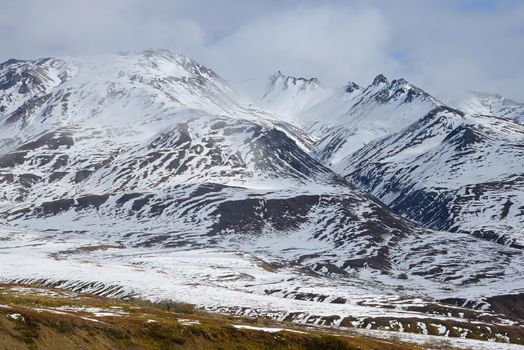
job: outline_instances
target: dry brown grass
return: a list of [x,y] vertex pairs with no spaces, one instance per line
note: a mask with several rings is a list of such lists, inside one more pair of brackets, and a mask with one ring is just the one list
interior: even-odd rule
[[[172,301],[158,304],[137,300],[122,300],[82,294],[54,296],[16,291],[8,285],[0,285],[0,304],[9,306],[0,308],[0,349],[36,349],[40,350],[55,349],[117,349],[134,350],[189,349],[240,349],[333,350],[377,349],[384,350],[413,350],[419,347],[398,342],[383,341],[359,335],[332,335],[316,330],[301,328],[296,325],[276,323],[269,320],[262,320],[262,325],[301,330],[308,334],[295,333],[287,331],[272,333],[246,329],[235,329],[232,324],[256,324],[258,320],[208,313],[196,310],[192,305]],[[126,312],[126,315],[97,317],[85,312],[56,313],[52,310],[63,306],[78,307],[95,307],[105,309],[117,308]],[[197,322],[193,324],[186,324],[180,319],[189,319]],[[18,314],[24,318],[14,319],[12,314]],[[61,291],[49,289],[58,293]]]

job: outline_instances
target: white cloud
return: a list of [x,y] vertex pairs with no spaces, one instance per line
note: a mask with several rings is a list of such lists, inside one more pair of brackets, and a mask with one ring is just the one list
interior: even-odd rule
[[482,8],[465,10],[456,4],[462,3],[475,4],[479,7],[479,1],[429,1],[425,2],[403,1],[396,2],[396,6],[388,7],[388,25],[392,32],[392,49],[403,50],[408,57],[397,74],[406,76],[431,92],[445,98],[450,99],[469,90],[477,90],[491,92],[499,92],[511,97],[524,101],[524,71],[521,58],[524,54],[524,2],[514,3],[512,7],[509,0],[503,3],[508,6],[500,9],[483,10]]
[[[142,49],[154,47],[170,47],[185,52],[190,52],[196,47],[204,45],[205,31],[198,23],[190,18],[173,16],[173,8],[169,8],[164,12],[164,8],[158,5],[166,1],[159,1],[156,6],[146,6],[149,2],[134,0],[48,0],[44,1],[34,0],[0,0],[0,33],[2,48],[1,56],[5,59],[12,57],[31,58],[50,55],[71,55],[97,53],[110,53],[123,50]],[[172,1],[174,7],[177,1]]]
[[279,69],[286,73],[302,76],[317,76],[330,83],[340,85],[351,79],[366,82],[377,73],[377,66],[386,71],[393,71],[396,63],[387,55],[388,31],[382,14],[374,9],[339,8],[328,6],[304,8],[268,16],[245,23],[234,32],[211,46],[207,52],[209,59],[219,70],[236,79],[241,79],[257,74],[269,74]]

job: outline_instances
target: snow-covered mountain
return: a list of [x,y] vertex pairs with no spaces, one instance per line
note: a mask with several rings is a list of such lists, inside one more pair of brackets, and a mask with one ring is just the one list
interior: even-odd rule
[[356,151],[368,143],[402,129],[436,106],[440,105],[440,102],[422,90],[403,79],[397,79],[390,82],[382,75],[378,75],[368,87],[362,88],[353,83],[349,83],[340,91],[329,99],[315,106],[304,113],[308,125],[307,129],[314,135],[318,137],[316,158],[328,164],[335,166],[346,156]]
[[435,107],[443,104],[436,99],[403,79],[397,79],[390,82],[384,75],[379,74],[368,87],[362,87],[351,81],[339,90],[320,89],[318,80],[285,76],[279,72],[270,77],[270,84],[264,95],[253,103],[276,114],[292,115],[285,118],[300,126],[315,139],[314,157],[328,166],[335,166],[345,157],[372,141],[400,130],[415,121]]
[[[338,317],[358,315],[354,325],[367,327],[364,314],[377,309],[374,317],[430,317],[433,323],[443,324],[449,321],[447,312],[435,321],[432,310],[443,307],[438,300],[495,311],[493,297],[524,292],[524,256],[519,248],[520,203],[522,126],[505,119],[495,124],[493,117],[470,117],[446,107],[426,93],[401,79],[390,82],[380,75],[366,89],[351,84],[332,94],[315,81],[275,75],[264,101],[266,109],[245,105],[225,80],[208,68],[184,56],[162,49],[103,56],[43,59],[28,61],[10,60],[0,65],[0,218],[6,232],[1,236],[4,264],[16,260],[20,268],[0,272],[0,281],[47,281],[77,288],[96,285],[96,291],[106,290],[113,277],[125,286],[109,286],[109,291],[132,290],[154,293],[144,280],[150,277],[162,297],[183,289],[186,300],[214,310],[273,315],[286,319],[319,322],[314,313],[336,312]],[[395,204],[397,189],[406,187],[405,198],[410,200],[409,186],[419,182],[425,191],[436,183],[454,193],[465,192],[455,202],[453,220],[447,225],[429,223]],[[503,204],[504,219],[515,245],[510,247],[476,238],[460,218],[474,217],[487,192],[516,204]],[[409,158],[434,148],[436,167],[419,174]],[[198,271],[183,271],[166,257],[177,257],[181,250],[194,252]],[[434,228],[467,232],[455,233],[429,230],[395,213],[383,201],[402,214]],[[404,174],[395,190],[383,190],[397,172]],[[216,267],[218,257],[225,256],[233,265]],[[467,188],[469,172],[481,188]],[[388,308],[392,299],[407,315]],[[187,256],[175,261],[190,270]],[[497,168],[487,176],[479,165]],[[196,259],[203,249],[214,258]],[[373,170],[381,161],[387,165],[381,173]],[[335,163],[347,180],[328,167]],[[356,188],[348,179],[382,199]],[[108,253],[95,247],[112,247]]]
[[458,109],[471,114],[491,115],[499,117],[503,117],[513,119],[520,123],[524,123],[524,103],[515,102],[500,95],[478,92],[473,92],[458,102]]
[[[6,221],[31,229],[63,229],[105,232],[112,226],[122,232],[135,232],[141,227],[156,227],[157,242],[176,244],[193,236],[198,244],[219,240],[229,234],[259,234],[299,230],[308,239],[347,247],[351,254],[342,250],[334,255],[341,271],[367,263],[381,267],[384,262],[378,262],[380,248],[393,236],[403,237],[421,229],[395,215],[372,197],[358,190],[310,156],[301,145],[307,143],[293,126],[240,106],[228,85],[212,71],[185,57],[161,50],[129,53],[114,56],[14,61],[2,65],[2,102],[3,152],[0,158],[2,213]],[[314,251],[311,267],[324,270],[333,258]],[[359,252],[364,246],[368,249],[364,255]]]
[[322,85],[317,78],[310,78],[308,79],[300,77],[299,78],[285,75],[278,71],[269,78],[269,82],[263,95],[254,101],[254,104],[268,110],[284,116],[293,121],[305,110],[313,106],[319,102],[325,99],[333,93],[333,90]]
[[341,163],[340,172],[359,187],[372,193],[402,215],[433,229],[464,232],[491,240],[524,248],[524,237],[522,229],[524,225],[524,184],[523,180],[524,166],[524,126],[508,119],[489,116],[471,115],[441,105],[403,130],[371,143],[348,157]]
[[382,75],[378,75],[370,85],[363,88],[351,82],[334,94],[297,115],[303,128],[315,138],[314,157],[351,181],[358,187],[375,195],[400,214],[429,228],[440,230],[462,231],[491,240],[523,246],[522,185],[520,179],[524,169],[521,148],[522,140],[522,127],[511,120],[519,121],[523,109],[520,104],[496,95],[476,93],[460,104],[466,112],[447,107],[431,95],[402,79],[390,81]]
[[132,52],[114,56],[101,56],[77,58],[48,58],[35,61],[21,61],[11,60],[2,64],[0,104],[2,128],[2,139],[9,139],[10,147],[14,147],[25,139],[54,128],[82,125],[101,126],[118,130],[129,128],[129,124],[136,124],[135,128],[140,129],[140,125],[159,123],[159,119],[167,114],[169,109],[178,108],[202,110],[211,113],[226,113],[237,108],[232,91],[226,83],[211,70],[184,56],[174,54],[166,50]]
[[382,75],[378,75],[369,86],[363,88],[352,82],[337,91],[329,97],[299,114],[300,124],[316,139],[314,157],[329,166],[336,166],[343,158],[356,151],[368,143],[379,138],[400,130],[416,120],[441,103],[436,99],[403,79],[397,79],[390,82]]
[[[432,96],[402,79],[389,81],[382,75],[378,75],[368,87],[363,88],[352,82],[329,97],[297,115],[303,128],[316,139],[313,156],[350,180],[363,190],[371,192],[402,215],[433,229],[469,232],[480,237],[521,246],[522,206],[520,177],[522,173],[521,130],[511,119],[519,121],[521,105],[496,95],[476,94],[462,104],[468,114],[448,108]],[[462,146],[448,146],[453,140]]]

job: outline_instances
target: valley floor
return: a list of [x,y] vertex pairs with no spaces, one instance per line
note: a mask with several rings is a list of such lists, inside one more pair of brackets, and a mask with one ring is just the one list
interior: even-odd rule
[[[224,348],[230,348],[233,341],[247,348],[285,348],[312,349],[309,335],[293,332],[278,332],[278,337],[268,336],[275,330],[255,329],[241,325],[268,328],[290,328],[308,333],[334,333],[339,336],[383,338],[396,349],[413,348],[397,344],[399,339],[425,348],[427,343],[440,344],[440,348],[485,349],[524,349],[524,331],[522,320],[518,317],[453,306],[406,294],[383,290],[373,283],[373,275],[367,280],[341,280],[320,275],[292,262],[265,255],[214,248],[165,248],[124,246],[121,242],[104,240],[76,233],[32,233],[25,231],[8,230],[0,233],[0,279],[4,284],[0,312],[4,314],[2,322],[4,342],[11,344],[7,349],[25,348],[27,341],[39,344],[46,339],[67,348],[67,344],[81,344],[76,348],[93,348],[93,344],[84,343],[91,331],[100,341],[97,348],[115,348],[113,334],[128,334],[120,344],[124,347],[148,348],[138,335],[144,336],[153,349],[164,341],[176,343],[177,339],[196,348],[207,348],[217,337],[226,336]],[[194,305],[212,319],[214,333],[205,336],[190,334],[186,326],[170,316],[165,329],[150,330],[148,311],[133,313],[132,305],[121,299],[146,299],[154,302],[177,300],[176,305]],[[49,321],[49,317],[73,317],[74,330],[64,338],[62,333],[56,333],[62,326]],[[27,330],[21,320],[29,317],[39,331]],[[351,349],[354,343],[334,342],[334,349]],[[13,286],[11,284],[47,286],[52,289],[31,289]],[[149,331],[163,337],[159,343],[150,339]],[[88,293],[99,297],[87,297],[79,293]],[[352,348],[375,348],[371,345]],[[257,332],[253,340],[249,332]],[[120,322],[129,318],[129,325]],[[163,333],[174,334],[172,339]],[[220,317],[217,313],[232,315]],[[123,327],[113,331],[116,325]],[[380,344],[379,349],[388,349]]]

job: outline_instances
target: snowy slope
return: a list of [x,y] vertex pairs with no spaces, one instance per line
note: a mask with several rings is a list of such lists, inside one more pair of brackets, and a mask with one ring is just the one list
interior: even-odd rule
[[[465,302],[459,298],[460,306],[454,306],[422,297],[411,298],[401,285],[378,283],[388,277],[378,274],[364,274],[362,279],[327,278],[304,269],[301,265],[261,252],[241,252],[216,248],[188,249],[169,247],[126,247],[119,241],[110,242],[84,234],[80,235],[64,232],[33,233],[16,231],[0,231],[0,263],[6,268],[1,272],[0,281],[11,280],[28,283],[36,281],[53,286],[110,296],[138,296],[154,300],[173,299],[190,302],[210,310],[318,325],[349,327],[438,335],[448,337],[469,338],[483,334],[484,338],[503,342],[516,341],[521,334],[522,321],[516,318],[489,312],[486,303],[477,304],[480,310],[472,310],[461,306]],[[440,286],[439,296],[449,298],[460,295],[474,299],[481,293],[485,295],[507,289],[511,283],[515,289],[522,281],[522,262],[510,257],[511,251],[501,246],[491,250],[487,241],[472,246],[458,234],[447,234],[432,240],[423,240],[411,251],[407,250],[398,258],[402,263],[398,268],[407,268],[409,264],[416,264],[418,269],[401,280],[404,286],[416,287],[419,293],[430,293],[435,286]],[[457,278],[452,272],[456,263],[468,260],[468,268],[477,272],[476,278],[484,274],[491,275],[479,286]],[[432,284],[426,284],[424,276],[439,264],[444,264],[444,274]],[[423,256],[423,244],[431,244],[448,251],[444,254]],[[483,254],[502,263],[493,270],[489,263],[482,262]],[[503,269],[514,278],[501,281],[495,277]],[[421,261],[430,260],[434,265],[424,271]],[[449,239],[453,243],[449,249],[442,247]],[[493,344],[494,349],[502,348],[500,344]],[[454,344],[456,338],[445,341]]]
[[426,93],[403,79],[398,79],[390,82],[382,75],[378,75],[368,87],[362,88],[354,83],[350,83],[330,97],[307,110],[301,116],[305,128],[318,139],[317,143],[316,158],[328,165],[336,165],[346,156],[356,151],[368,143],[379,138],[400,130],[419,118],[440,103],[435,99]]
[[491,240],[523,247],[524,207],[523,187],[524,159],[524,127],[508,119],[477,115],[471,115],[446,107],[438,107],[404,130],[372,143],[345,159],[340,167],[340,172],[361,188],[368,190],[403,215],[434,229],[468,232]]
[[[152,51],[123,53],[117,56],[103,56],[72,58],[49,58],[36,61],[8,61],[2,65],[1,90],[0,100],[4,125],[15,125],[20,129],[62,126],[97,119],[97,123],[108,125],[126,122],[146,122],[157,114],[174,107],[193,108],[214,113],[220,113],[235,107],[231,97],[231,92],[227,84],[212,71],[185,57],[165,50]],[[46,118],[37,118],[44,113]]]
[[475,92],[458,102],[458,109],[471,114],[494,115],[492,116],[503,117],[513,119],[520,123],[524,123],[524,103],[520,103],[496,94],[483,93],[479,92]]

